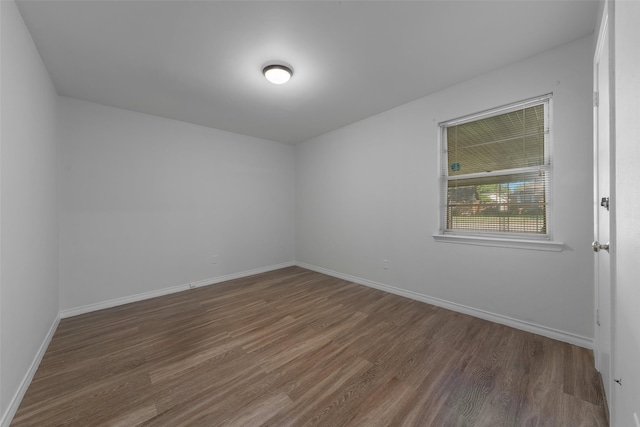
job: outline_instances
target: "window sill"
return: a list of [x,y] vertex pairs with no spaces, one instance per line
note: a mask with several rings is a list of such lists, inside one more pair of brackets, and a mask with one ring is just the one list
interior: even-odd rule
[[545,240],[508,239],[495,237],[469,236],[446,234],[436,234],[432,236],[436,242],[447,243],[452,243],[492,247],[502,247],[516,249],[521,249],[559,252],[564,249],[564,243]]

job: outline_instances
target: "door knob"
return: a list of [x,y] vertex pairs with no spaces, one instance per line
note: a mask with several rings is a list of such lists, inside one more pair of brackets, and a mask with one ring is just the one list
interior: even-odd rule
[[594,252],[598,252],[601,250],[606,250],[608,253],[609,251],[609,243],[604,244],[600,244],[598,241],[594,241],[592,244],[592,248]]

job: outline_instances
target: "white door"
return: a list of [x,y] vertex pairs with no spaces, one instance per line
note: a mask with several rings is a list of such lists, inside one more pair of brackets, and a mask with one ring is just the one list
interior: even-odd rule
[[596,367],[602,376],[607,400],[611,408],[612,358],[613,339],[612,334],[612,292],[611,283],[610,254],[605,248],[610,239],[610,222],[609,199],[611,195],[610,180],[610,171],[609,116],[610,112],[609,103],[609,34],[608,17],[606,6],[604,13],[594,60],[594,197],[594,242],[595,286],[595,352],[594,352]]

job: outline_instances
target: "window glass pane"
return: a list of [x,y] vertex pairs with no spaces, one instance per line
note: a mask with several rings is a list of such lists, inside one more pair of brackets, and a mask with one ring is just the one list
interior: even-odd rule
[[540,166],[544,164],[544,135],[545,131],[544,116],[544,104],[531,107],[454,126],[447,127],[446,134],[447,142],[448,176],[454,176],[475,173],[496,171],[535,166]]
[[505,232],[547,234],[546,215],[545,172],[537,173],[515,174],[467,179],[450,180],[448,184],[446,214],[446,230],[470,230],[488,232]]

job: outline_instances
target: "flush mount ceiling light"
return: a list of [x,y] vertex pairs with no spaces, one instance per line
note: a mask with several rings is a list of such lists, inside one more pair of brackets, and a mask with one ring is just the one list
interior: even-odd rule
[[286,83],[290,79],[293,74],[293,72],[291,68],[284,65],[276,64],[272,64],[274,65],[269,65],[263,68],[263,73],[266,79],[272,83],[277,84],[281,84]]

